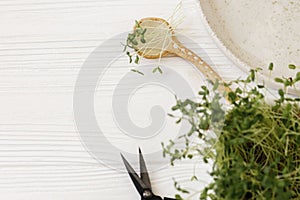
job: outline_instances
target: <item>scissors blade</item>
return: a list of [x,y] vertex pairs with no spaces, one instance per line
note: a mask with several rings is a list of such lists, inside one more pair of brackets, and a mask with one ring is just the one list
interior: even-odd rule
[[131,166],[127,160],[126,160],[122,154],[121,155],[122,159],[129,175],[137,190],[141,196],[143,196],[143,192],[145,189],[149,189],[147,187],[139,177],[135,171]]
[[139,147],[139,152],[140,168],[140,173],[141,179],[147,187],[148,188],[151,190],[151,184],[147,168],[145,162],[145,161],[140,148]]

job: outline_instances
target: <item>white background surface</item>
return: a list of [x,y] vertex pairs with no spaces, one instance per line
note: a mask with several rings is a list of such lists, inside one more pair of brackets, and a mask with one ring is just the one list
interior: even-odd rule
[[[171,0],[130,0],[126,1],[112,0],[0,0],[0,193],[1,199],[12,200],[93,200],[108,199],[112,200],[139,199],[137,194],[127,175],[121,172],[114,170],[94,160],[81,143],[80,138],[77,132],[73,116],[73,92],[76,78],[83,63],[90,53],[104,41],[115,35],[131,30],[135,19],[152,16],[169,19],[179,1]],[[202,55],[205,60],[211,60],[214,64],[215,69],[226,80],[242,76],[242,72],[229,61],[225,57],[217,48],[201,23],[198,2],[194,0],[184,0],[181,12],[185,18],[180,24],[176,24],[176,31],[181,33],[193,40],[205,50],[208,56]],[[175,195],[172,176],[185,183],[192,174],[195,164],[188,162],[182,162],[173,167],[167,167],[161,170],[151,173],[154,191],[161,195],[171,196]],[[148,87],[135,96],[135,103],[138,107],[131,112],[133,120],[141,125],[149,123],[149,119],[145,116],[150,111],[140,112],[144,105],[151,108],[151,101],[160,102],[167,110],[174,104],[173,97],[169,94],[164,95],[165,91],[154,87]],[[162,60],[167,66],[172,66],[188,80],[196,92],[203,81],[203,77],[192,66],[178,58],[167,58]],[[135,151],[137,146],[142,146],[150,170],[154,160],[147,160],[147,152],[151,150],[148,144],[141,145],[136,143],[123,147],[122,134],[112,134],[110,139],[116,139],[115,145],[119,146],[120,150]],[[104,78],[108,80],[116,80],[121,77],[123,72],[132,68],[128,63],[126,56],[122,56],[112,74],[108,73]],[[208,182],[206,172],[208,168],[198,163],[196,173],[201,175],[203,183]],[[110,131],[115,129],[113,122],[107,121],[102,121],[107,137],[110,138]],[[96,97],[101,101],[109,101],[111,94],[109,89],[107,93],[96,93]],[[100,103],[95,113],[110,115],[110,110],[103,111]],[[196,47],[191,44],[185,44],[197,52]],[[195,184],[191,187],[199,188],[204,185]],[[109,149],[103,149],[103,153],[110,154]],[[180,18],[181,14],[173,18]],[[146,99],[147,103],[143,104]]]

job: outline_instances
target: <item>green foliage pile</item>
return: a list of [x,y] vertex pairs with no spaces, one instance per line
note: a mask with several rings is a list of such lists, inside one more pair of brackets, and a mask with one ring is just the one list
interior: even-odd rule
[[[219,86],[219,82],[213,83],[214,87],[211,93],[204,85],[199,93],[202,101],[183,100],[177,100],[177,104],[172,110],[178,110],[182,113],[177,122],[179,123],[183,120],[188,120],[191,125],[191,131],[178,138],[185,141],[185,148],[176,150],[176,142],[172,141],[167,146],[163,145],[165,155],[169,155],[172,163],[176,160],[187,158],[192,159],[196,156],[201,156],[205,162],[213,161],[213,168],[210,174],[213,178],[213,182],[200,191],[199,199],[228,200],[277,200],[300,199],[300,109],[299,104],[300,98],[287,95],[288,88],[296,87],[296,83],[300,81],[300,72],[296,73],[296,77],[282,78],[276,78],[275,81],[282,84],[282,88],[278,90],[278,96],[270,103],[265,96],[266,88],[256,82],[257,70],[252,70],[246,79],[233,81],[228,84],[236,89],[226,95],[229,102],[229,109],[224,110],[220,95],[215,91]],[[194,135],[206,144],[194,142]],[[209,130],[213,130],[215,137],[209,136]],[[296,69],[295,65],[290,65],[289,69]],[[180,195],[176,195],[176,199],[183,199]],[[273,66],[271,63],[268,69],[272,70]],[[181,189],[185,194],[190,191]],[[202,178],[193,177],[193,181]]]

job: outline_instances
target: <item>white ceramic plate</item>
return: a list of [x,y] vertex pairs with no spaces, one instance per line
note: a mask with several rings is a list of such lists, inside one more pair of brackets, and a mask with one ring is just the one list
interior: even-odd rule
[[[268,66],[270,62],[274,62],[274,70],[271,77],[290,77],[295,75],[295,71],[287,69],[288,64],[293,64],[300,66],[300,0],[254,0],[250,1],[246,0],[200,0],[201,9],[208,29],[218,45],[225,53],[228,57],[241,67],[246,70],[259,67],[263,68],[262,74],[262,78],[268,82],[267,76],[269,76]],[[271,80],[268,84],[277,87]],[[294,93],[298,91],[290,91]]]

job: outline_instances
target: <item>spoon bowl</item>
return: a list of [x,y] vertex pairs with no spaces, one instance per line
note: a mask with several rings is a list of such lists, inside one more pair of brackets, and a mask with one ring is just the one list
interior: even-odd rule
[[[159,18],[145,18],[140,20],[138,25],[143,28],[147,30],[144,35],[144,40],[145,38],[146,43],[140,43],[134,47],[136,48],[138,54],[143,57],[150,59],[156,59],[165,56],[169,53],[168,49],[172,42],[174,36],[174,32],[172,28],[169,24],[168,22],[163,19]],[[133,28],[135,29],[138,27],[136,26]]]

